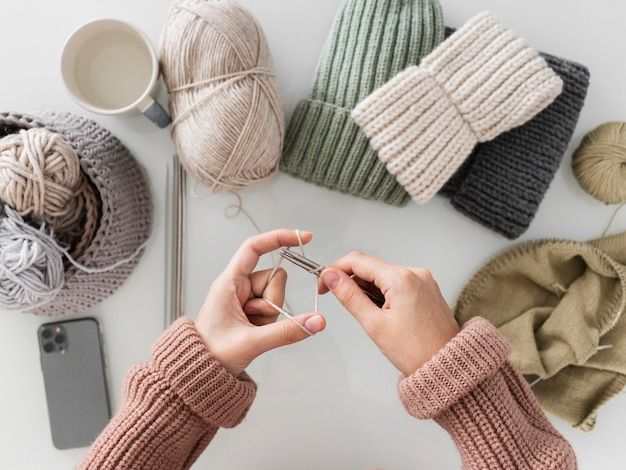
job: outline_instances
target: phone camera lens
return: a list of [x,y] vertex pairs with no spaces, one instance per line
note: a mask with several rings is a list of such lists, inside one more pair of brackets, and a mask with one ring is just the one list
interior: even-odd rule
[[42,333],[42,337],[46,339],[50,338],[52,335],[52,330],[48,328],[44,329],[43,328],[41,335]]
[[54,343],[50,342],[46,342],[45,344],[44,342],[43,348],[44,352],[48,353],[52,353],[55,349],[55,347]]
[[62,344],[65,340],[65,336],[62,334],[56,334],[54,338],[54,341],[58,344]]

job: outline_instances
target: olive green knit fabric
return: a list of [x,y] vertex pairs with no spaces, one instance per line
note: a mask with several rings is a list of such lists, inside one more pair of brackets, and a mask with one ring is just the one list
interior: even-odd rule
[[411,197],[388,171],[370,146],[367,138],[351,118],[350,113],[355,106],[372,92],[408,66],[416,64],[433,50],[444,38],[443,16],[438,0],[346,0],[340,9],[320,60],[313,89],[309,97],[297,106],[288,129],[280,169],[297,177],[329,188],[394,205],[405,205]]
[[510,342],[512,347],[511,362],[524,373],[529,381],[542,379],[532,387],[538,399],[546,410],[562,418],[572,425],[586,431],[593,428],[600,407],[623,389],[626,384],[626,319],[622,315],[626,305],[626,232],[618,235],[585,243],[569,241],[538,241],[523,245],[497,257],[480,270],[465,288],[459,298],[455,313],[460,323],[464,323],[474,316],[480,316],[492,322]]

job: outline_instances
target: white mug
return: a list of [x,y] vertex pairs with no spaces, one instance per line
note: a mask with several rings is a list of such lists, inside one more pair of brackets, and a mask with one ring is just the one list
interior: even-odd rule
[[154,98],[158,83],[159,71],[159,63],[155,52],[149,40],[144,33],[132,25],[116,19],[97,19],[82,25],[70,35],[64,46],[61,59],[61,71],[65,85],[75,100],[83,107],[93,112],[109,115],[125,114],[135,110],[139,110],[161,128],[167,127],[172,119]]

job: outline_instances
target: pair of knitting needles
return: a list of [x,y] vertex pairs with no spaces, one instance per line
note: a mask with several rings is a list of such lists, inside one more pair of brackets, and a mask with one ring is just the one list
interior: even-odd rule
[[167,218],[170,229],[167,237],[168,269],[168,287],[166,291],[169,295],[166,303],[167,307],[165,322],[166,327],[183,315],[184,303],[183,291],[184,287],[185,227],[186,185],[186,174],[177,156],[174,155],[173,162],[168,171],[167,191],[169,201]]
[[[325,268],[324,266],[311,260],[302,254],[298,253],[287,248],[282,248],[279,255],[284,259],[312,274],[319,278],[322,272]],[[372,284],[359,278],[358,276],[353,275],[351,276],[367,296],[380,308],[385,304],[385,298],[381,291]]]

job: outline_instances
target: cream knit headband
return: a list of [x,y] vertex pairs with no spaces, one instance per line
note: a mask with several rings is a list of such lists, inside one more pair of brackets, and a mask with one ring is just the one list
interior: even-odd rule
[[418,203],[425,203],[433,197],[470,154],[476,144],[494,139],[498,135],[523,124],[547,107],[562,92],[563,82],[549,67],[543,58],[523,40],[507,29],[490,13],[482,13],[470,20],[460,29],[422,60],[420,66],[413,66],[400,73],[365,99],[354,109],[352,116],[370,139],[370,143],[390,171]]

